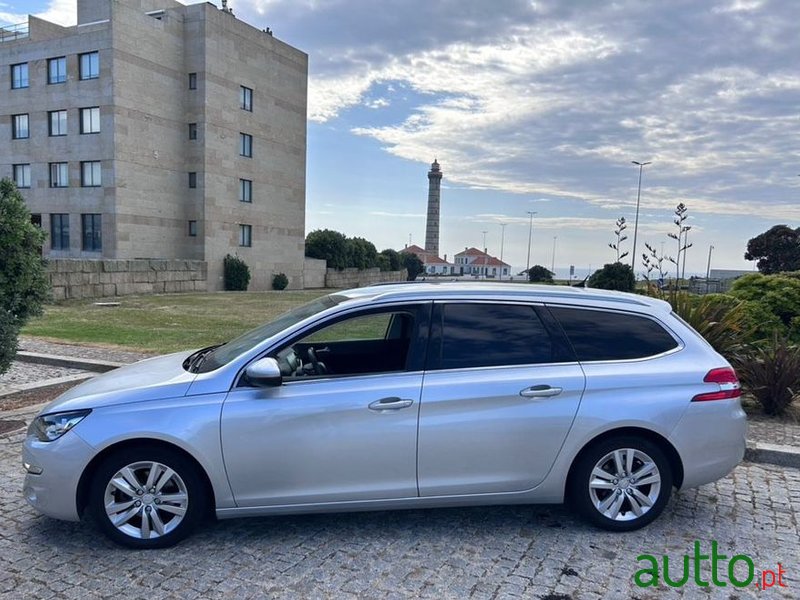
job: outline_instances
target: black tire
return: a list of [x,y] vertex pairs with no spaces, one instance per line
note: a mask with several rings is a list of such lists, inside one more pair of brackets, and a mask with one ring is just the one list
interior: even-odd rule
[[[673,478],[669,463],[659,446],[643,438],[634,436],[621,436],[607,439],[593,445],[581,454],[574,466],[568,488],[568,500],[583,517],[596,526],[606,530],[620,532],[636,530],[647,525],[659,516],[664,509],[672,492]],[[621,458],[622,470],[617,469],[617,458]],[[602,476],[594,472],[596,466],[603,472]],[[639,474],[639,479],[630,476]]]
[[[163,447],[143,446],[120,449],[102,461],[94,473],[90,489],[89,512],[105,535],[117,544],[134,549],[152,549],[172,546],[191,533],[207,513],[208,501],[204,484],[196,465],[180,452]],[[106,509],[106,503],[116,506],[110,516]],[[142,485],[130,486],[131,478]],[[151,488],[146,488],[149,478],[152,484]],[[112,516],[117,517],[117,525],[112,520]],[[155,471],[151,479],[150,472]]]

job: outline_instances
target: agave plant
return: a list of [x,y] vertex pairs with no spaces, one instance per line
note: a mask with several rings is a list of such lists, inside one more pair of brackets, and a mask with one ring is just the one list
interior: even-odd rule
[[669,296],[669,300],[675,312],[699,333],[721,354],[730,360],[734,359],[753,334],[753,326],[749,321],[744,302],[724,295],[693,296],[687,293],[672,292]]

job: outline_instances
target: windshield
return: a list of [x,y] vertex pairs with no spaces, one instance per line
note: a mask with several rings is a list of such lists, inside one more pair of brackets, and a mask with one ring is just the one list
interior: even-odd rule
[[208,372],[216,369],[226,364],[238,356],[250,350],[266,339],[277,334],[309,317],[321,312],[338,304],[347,299],[344,295],[327,295],[300,306],[285,313],[273,320],[251,330],[215,349],[206,356],[198,372]]

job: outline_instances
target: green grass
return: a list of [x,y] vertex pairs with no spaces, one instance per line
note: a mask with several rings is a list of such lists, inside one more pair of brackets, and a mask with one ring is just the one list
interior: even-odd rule
[[332,291],[309,290],[304,291],[256,292],[226,292],[199,294],[166,294],[142,296],[126,296],[115,300],[121,302],[119,307],[94,307],[93,300],[71,301],[47,306],[42,317],[31,320],[21,333],[25,335],[72,343],[115,346],[133,350],[162,353],[200,347],[226,341],[297,306]]

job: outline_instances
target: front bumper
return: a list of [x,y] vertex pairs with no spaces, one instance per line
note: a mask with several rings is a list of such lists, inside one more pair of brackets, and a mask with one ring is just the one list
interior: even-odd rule
[[22,460],[27,469],[23,490],[23,494],[27,502],[42,514],[58,519],[76,521],[80,518],[77,507],[77,488],[82,473],[95,454],[94,449],[80,438],[74,431],[69,431],[60,438],[52,442],[42,442],[32,436],[28,436],[23,445]]
[[670,440],[680,455],[684,470],[684,475],[681,489],[694,487],[713,482],[727,475],[740,463],[745,454],[747,425],[746,416],[738,399],[690,403],[681,420],[670,435]]

